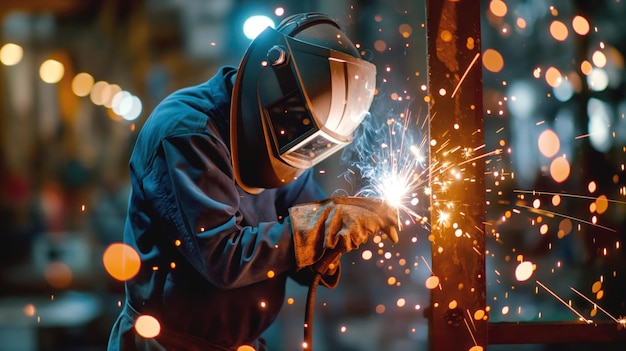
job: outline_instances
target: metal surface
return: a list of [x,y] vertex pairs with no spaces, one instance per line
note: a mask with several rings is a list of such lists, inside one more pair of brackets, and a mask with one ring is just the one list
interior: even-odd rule
[[482,66],[480,58],[480,2],[459,0],[426,0],[427,16],[430,116],[431,216],[432,272],[439,280],[439,286],[432,290],[431,305],[427,314],[429,318],[429,346],[432,351],[464,351],[485,350],[487,345],[538,344],[585,344],[626,345],[626,325],[614,322],[598,322],[589,324],[581,322],[544,322],[488,323],[488,315],[485,311],[486,304],[484,215],[485,211],[484,162],[471,150],[483,144],[482,87]]
[[431,234],[433,275],[439,277],[439,287],[432,289],[431,306],[429,313],[429,337],[430,349],[450,351],[459,350],[467,351],[476,346],[486,349],[487,339],[487,317],[485,313],[485,259],[484,214],[485,210],[484,189],[484,162],[482,158],[471,160],[479,154],[473,151],[483,146],[482,75],[480,56],[480,5],[478,1],[455,1],[427,0],[427,11],[430,117],[431,216],[432,230]]
[[530,322],[522,323],[503,322],[499,323],[489,323],[489,344],[552,344],[607,343],[617,343],[624,344],[626,350],[626,330],[624,325],[613,322],[603,322],[588,324],[581,322]]

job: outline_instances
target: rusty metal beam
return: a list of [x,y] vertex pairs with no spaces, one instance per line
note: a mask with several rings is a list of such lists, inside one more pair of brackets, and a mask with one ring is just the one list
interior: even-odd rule
[[611,343],[624,344],[626,348],[626,329],[624,325],[613,322],[600,322],[589,324],[578,322],[499,322],[497,323],[489,323],[488,327],[489,339],[489,344],[548,344]]
[[483,147],[482,82],[482,70],[480,56],[480,2],[465,0],[426,0],[427,18],[430,115],[431,216],[432,230],[431,234],[433,275],[439,278],[439,287],[432,290],[429,318],[429,339],[430,349],[436,351],[467,351],[476,345],[486,349],[487,339],[487,317],[485,313],[485,247],[484,224],[485,212],[484,159],[471,160],[482,151],[474,151]]

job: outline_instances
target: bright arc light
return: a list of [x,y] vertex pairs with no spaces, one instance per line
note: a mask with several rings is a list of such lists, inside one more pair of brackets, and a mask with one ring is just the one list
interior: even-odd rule
[[400,206],[404,197],[408,190],[407,184],[400,179],[396,174],[392,174],[383,179],[380,186],[381,190],[381,194],[384,196],[384,200],[393,206],[396,207]]
[[255,38],[264,30],[268,27],[274,28],[275,26],[273,20],[266,16],[262,15],[257,15],[249,17],[244,23],[243,28],[244,35],[251,40]]

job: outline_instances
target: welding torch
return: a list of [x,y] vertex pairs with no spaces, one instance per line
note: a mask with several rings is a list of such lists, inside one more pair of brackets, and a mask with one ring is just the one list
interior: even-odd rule
[[[330,230],[332,246],[327,246],[321,259],[310,266],[314,275],[308,289],[305,315],[303,348],[307,351],[312,350],[313,330],[312,326],[317,288],[323,277],[327,275],[329,270],[336,269],[332,265],[338,264],[342,253],[358,248],[359,244],[365,242],[367,238],[377,232],[385,232],[393,243],[398,243],[399,216],[398,208],[380,200],[336,197],[319,203],[303,204],[290,209],[295,238],[299,238],[299,242],[306,243],[305,235],[311,233],[313,238],[320,235],[329,235],[324,232],[320,232],[315,229],[309,230],[310,223],[316,223],[321,220],[325,220],[331,214],[337,214],[339,221],[329,221],[334,227]],[[344,241],[338,241],[336,234],[340,228],[347,230],[342,235]],[[325,206],[339,206],[339,211],[319,210]],[[356,244],[350,241],[354,239]],[[348,238],[352,234],[353,238]],[[319,218],[318,213],[322,214]]]

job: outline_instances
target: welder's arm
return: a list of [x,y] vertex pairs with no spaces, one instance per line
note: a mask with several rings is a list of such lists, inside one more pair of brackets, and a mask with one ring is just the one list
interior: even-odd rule
[[312,266],[332,251],[344,253],[354,250],[367,241],[369,237],[381,233],[386,234],[392,242],[396,243],[398,239],[397,228],[398,228],[397,209],[381,200],[372,198],[348,197],[333,197],[325,200],[298,205],[289,209],[292,224],[295,256],[298,269]]
[[[183,135],[167,138],[161,145],[161,154],[155,161],[149,178],[144,180],[144,188],[148,197],[155,199],[152,203],[157,216],[164,219],[165,223],[172,223],[173,228],[162,228],[172,243],[179,242],[177,249],[202,277],[221,288],[236,288],[268,280],[268,272],[273,272],[277,278],[292,269],[294,264],[291,226],[289,221],[253,223],[254,227],[244,223],[244,209],[240,205],[241,198],[232,179],[228,148],[220,140],[202,135]],[[248,214],[254,219],[255,213]]]

